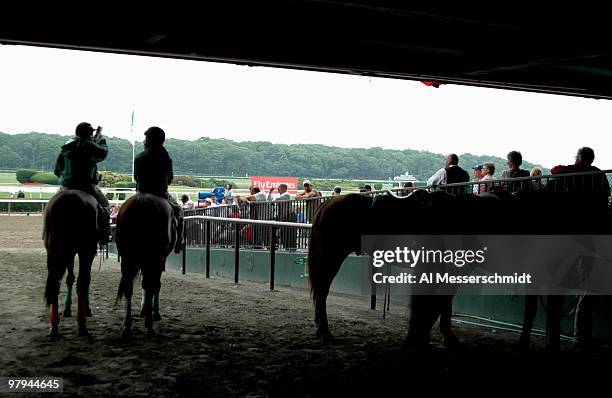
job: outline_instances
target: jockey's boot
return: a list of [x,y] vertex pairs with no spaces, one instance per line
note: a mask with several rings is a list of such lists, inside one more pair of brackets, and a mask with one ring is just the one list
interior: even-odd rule
[[98,224],[98,239],[100,244],[105,245],[109,242],[109,237],[111,233],[110,222],[110,215],[108,211],[104,206],[98,205],[98,216],[97,220]]

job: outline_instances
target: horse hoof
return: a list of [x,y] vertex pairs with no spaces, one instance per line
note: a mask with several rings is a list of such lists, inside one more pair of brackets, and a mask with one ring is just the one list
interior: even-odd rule
[[59,330],[58,326],[51,326],[48,335],[52,340],[59,337]]
[[80,327],[78,333],[78,337],[88,337],[91,335],[86,327]]
[[320,339],[321,343],[325,345],[326,344],[330,344],[334,342],[334,337],[329,330],[323,331],[325,330],[317,329],[317,330],[315,334],[318,339]]
[[443,345],[446,349],[450,349],[450,350],[454,349],[458,349],[462,347],[462,343],[459,340],[456,335],[452,334],[448,334],[450,335],[445,336],[443,341]]
[[87,317],[91,317],[93,316],[92,312],[91,307],[88,307],[87,310]]
[[68,318],[72,317],[72,313],[70,309],[66,308],[63,313],[63,316],[67,318]]
[[519,344],[518,342],[519,348],[520,350],[524,351],[528,351],[530,348],[530,336],[521,335],[519,339]]
[[153,315],[153,320],[156,321],[161,321],[162,318],[159,312],[154,312]]
[[124,340],[130,340],[131,338],[131,329],[129,328],[124,328],[121,333],[121,339]]
[[152,338],[156,337],[156,335],[155,331],[151,328],[152,329],[148,329],[146,335],[147,338]]

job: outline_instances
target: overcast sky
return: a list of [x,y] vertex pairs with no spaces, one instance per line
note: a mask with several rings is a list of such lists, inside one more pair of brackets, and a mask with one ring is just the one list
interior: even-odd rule
[[203,137],[266,141],[277,143],[314,143],[344,147],[374,147],[427,150],[438,153],[454,152],[504,156],[511,149],[521,150],[524,159],[549,167],[559,164],[571,163],[579,146],[592,146],[596,154],[595,166],[612,169],[612,147],[610,137],[612,126],[612,101],[448,85],[435,89],[419,82],[204,62],[30,47],[0,45],[0,132],[11,133],[40,132],[72,134],[77,123],[84,120],[102,126],[106,135],[129,138],[132,109],[135,108],[135,133],[140,140],[145,129],[153,125],[161,126],[169,137],[187,139]]

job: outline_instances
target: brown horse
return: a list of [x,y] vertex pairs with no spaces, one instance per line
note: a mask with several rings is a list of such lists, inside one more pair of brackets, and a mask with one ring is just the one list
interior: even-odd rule
[[59,335],[59,318],[58,298],[61,281],[66,270],[73,268],[75,255],[79,255],[79,270],[77,282],[78,307],[77,318],[79,329],[78,336],[85,336],[89,334],[86,325],[87,311],[89,305],[87,295],[89,288],[92,264],[97,252],[98,233],[97,228],[97,203],[93,195],[77,190],[67,190],[57,194],[49,201],[44,214],[44,225],[43,238],[47,254],[47,266],[48,272],[45,292],[46,302],[51,308],[51,326],[50,335],[54,337]]
[[[432,207],[432,202],[447,200],[451,196],[442,192],[437,195],[431,195],[424,191],[416,191],[405,198],[398,199],[390,195],[377,197],[374,201],[371,196],[355,194],[335,197],[321,204],[313,220],[308,255],[308,270],[311,293],[315,308],[315,323],[317,327],[316,336],[324,342],[334,340],[328,325],[326,302],[332,282],[343,262],[350,253],[361,254],[361,236],[378,234],[397,235],[414,233],[431,234],[440,233],[443,228],[438,221],[447,214],[437,211],[432,212],[424,210]],[[423,298],[415,295],[412,300],[411,334],[424,335],[427,327],[421,317],[434,314],[431,324],[440,316],[440,330],[444,337],[444,344],[449,347],[459,342],[451,330],[452,296],[434,296]],[[405,207],[412,207],[421,211],[406,212]],[[395,220],[391,224],[385,220]],[[375,201],[379,205],[373,206]],[[420,326],[415,328],[412,324]]]
[[148,336],[154,336],[152,306],[153,297],[159,294],[161,283],[161,274],[165,266],[165,260],[174,247],[177,237],[177,227],[171,206],[166,199],[150,194],[138,194],[128,199],[122,206],[117,218],[116,237],[118,252],[121,258],[121,266],[122,278],[120,283],[117,298],[118,302],[124,295],[126,299],[126,311],[122,338],[129,338],[131,334],[132,319],[131,310],[131,300],[133,292],[133,282],[139,271],[142,271],[142,288],[144,292],[143,312]]

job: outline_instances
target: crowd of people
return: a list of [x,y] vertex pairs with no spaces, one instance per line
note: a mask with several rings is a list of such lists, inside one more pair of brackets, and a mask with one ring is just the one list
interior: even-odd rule
[[[495,164],[488,162],[472,167],[475,184],[470,187],[464,184],[449,190],[453,193],[469,193],[479,194],[490,191],[493,187],[501,187],[509,191],[517,191],[523,189],[537,189],[546,187],[546,180],[534,178],[543,176],[543,170],[539,167],[533,167],[530,171],[520,168],[523,162],[521,152],[513,150],[507,154],[507,169],[503,170],[500,178],[495,177],[496,168]],[[449,154],[444,159],[444,166],[427,180],[427,185],[435,187],[441,185],[464,183],[470,182],[471,178],[468,172],[459,166],[459,157],[455,154]],[[578,150],[574,164],[570,165],[557,165],[550,170],[552,175],[588,172],[600,172],[600,169],[592,165],[595,158],[594,150],[585,146]],[[603,173],[601,178],[590,178],[592,187],[605,193],[609,196],[610,191],[609,182]],[[514,179],[520,179],[525,177],[534,177],[531,181],[520,180],[516,181],[507,181]],[[568,190],[568,186],[563,186],[564,190]],[[598,185],[595,187],[593,181]],[[576,189],[575,185],[572,189]]]

